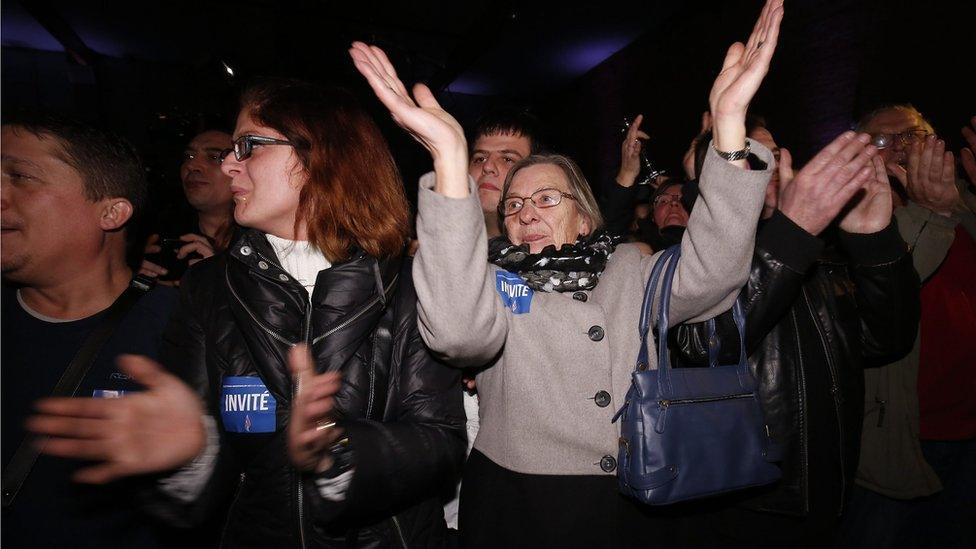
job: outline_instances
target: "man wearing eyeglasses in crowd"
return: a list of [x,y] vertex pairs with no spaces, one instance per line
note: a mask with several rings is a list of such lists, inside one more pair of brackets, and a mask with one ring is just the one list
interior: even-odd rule
[[[844,525],[844,545],[881,547],[937,545],[945,547],[973,547],[976,543],[966,507],[972,508],[976,467],[976,348],[976,215],[976,199],[962,181],[957,181],[953,155],[919,111],[909,104],[881,106],[861,119],[858,128],[871,134],[872,141],[880,150],[895,189],[896,215],[901,233],[911,249],[914,265],[922,281],[920,331],[910,355],[881,369],[866,369],[865,413],[861,457],[852,504]],[[968,128],[962,131],[970,145],[963,150],[963,164],[970,178],[976,177],[972,158],[976,148],[976,134]]]
[[191,211],[184,207],[168,211],[160,216],[157,233],[151,236],[146,248],[147,257],[142,264],[140,274],[177,282],[187,266],[224,248],[230,240],[234,228],[233,215],[233,199],[230,187],[231,179],[220,171],[221,159],[233,146],[230,134],[222,130],[210,129],[197,134],[187,145],[184,151],[180,170],[183,192]]

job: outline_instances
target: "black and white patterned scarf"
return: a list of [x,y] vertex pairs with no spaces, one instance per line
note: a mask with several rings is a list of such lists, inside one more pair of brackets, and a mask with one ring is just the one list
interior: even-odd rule
[[592,290],[596,286],[609,258],[623,237],[600,231],[587,237],[580,237],[574,244],[565,244],[557,250],[553,245],[548,246],[538,253],[534,254],[529,253],[527,244],[516,246],[504,237],[497,237],[490,240],[488,246],[488,257],[490,262],[525,279],[528,286],[537,291],[552,292],[571,292],[581,290]]

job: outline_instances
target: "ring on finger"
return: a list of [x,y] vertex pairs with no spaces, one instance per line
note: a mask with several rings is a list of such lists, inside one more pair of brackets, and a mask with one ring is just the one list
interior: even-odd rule
[[316,424],[316,428],[315,426],[316,431],[322,431],[330,428],[336,425],[335,421],[320,420]]

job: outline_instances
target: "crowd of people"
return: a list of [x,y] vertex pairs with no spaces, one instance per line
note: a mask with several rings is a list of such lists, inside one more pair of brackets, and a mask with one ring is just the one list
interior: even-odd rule
[[[957,157],[911,104],[879,105],[799,167],[749,106],[770,67],[784,14],[782,0],[768,0],[746,42],[731,45],[709,95],[709,107],[683,161],[684,177],[646,174],[644,117],[636,115],[621,142],[619,172],[598,197],[576,163],[546,142],[543,122],[524,111],[491,110],[467,132],[422,83],[408,90],[382,49],[356,41],[349,50],[351,61],[395,121],[429,151],[434,170],[420,178],[415,228],[395,159],[375,122],[349,92],[294,80],[261,80],[242,92],[235,128],[208,127],[187,142],[180,173],[186,203],[176,210],[152,211],[140,156],[124,139],[84,124],[44,114],[4,119],[2,134],[3,540],[15,547],[643,547],[970,547],[975,543],[976,433],[976,116],[962,132],[967,144]],[[640,341],[637,328],[648,278],[666,249],[681,249],[669,295],[668,338],[648,341],[648,369],[656,369],[656,346],[666,347],[675,367],[696,368],[710,364],[712,329],[732,363],[743,345],[755,377],[766,435],[783,451],[777,462],[783,476],[773,484],[665,506],[650,506],[620,494],[617,477],[620,428],[613,415],[625,404]],[[738,301],[747,320],[741,337],[730,309]]]

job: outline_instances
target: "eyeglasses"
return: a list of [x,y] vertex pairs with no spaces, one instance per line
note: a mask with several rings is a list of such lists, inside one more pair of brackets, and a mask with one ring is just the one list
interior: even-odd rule
[[682,197],[678,195],[669,194],[665,193],[658,196],[654,198],[652,203],[654,208],[656,208],[667,205],[676,204],[681,204]]
[[232,149],[227,149],[221,152],[220,159],[222,162],[232,151],[238,163],[250,157],[253,151],[254,145],[280,145],[295,146],[291,142],[284,140],[269,137],[252,135],[244,135],[234,141]]
[[899,145],[903,147],[922,140],[929,135],[928,131],[921,129],[916,129],[894,134],[889,134],[883,133],[872,135],[872,144],[879,149],[884,149],[895,145]]
[[559,205],[564,197],[573,200],[578,200],[573,195],[550,188],[545,188],[532,193],[530,197],[510,196],[504,199],[499,207],[500,213],[506,217],[517,213],[522,210],[526,201],[531,201],[535,208],[540,209],[544,209],[554,207]]

